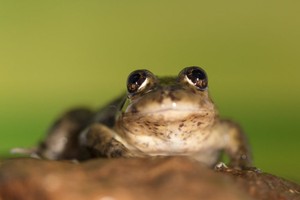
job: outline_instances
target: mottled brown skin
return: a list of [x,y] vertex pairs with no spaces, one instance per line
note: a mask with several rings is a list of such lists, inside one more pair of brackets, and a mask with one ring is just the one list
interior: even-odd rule
[[[209,96],[207,85],[208,81],[205,73],[200,67],[189,67],[183,69],[177,77],[170,77],[159,79],[147,70],[139,70],[132,72],[129,76],[127,84],[128,94],[117,99],[98,112],[92,112],[87,109],[81,109],[69,112],[60,119],[50,131],[45,141],[41,144],[36,152],[38,156],[50,159],[75,159],[82,160],[97,157],[106,157],[110,158],[121,157],[139,157],[180,155],[190,157],[203,163],[212,166],[218,162],[222,151],[226,153],[230,159],[230,165],[237,168],[246,168],[252,166],[250,152],[246,139],[239,126],[228,120],[223,120],[219,118],[215,105]],[[51,149],[51,143],[64,139],[66,144],[63,148]],[[55,140],[51,139],[56,134]]]

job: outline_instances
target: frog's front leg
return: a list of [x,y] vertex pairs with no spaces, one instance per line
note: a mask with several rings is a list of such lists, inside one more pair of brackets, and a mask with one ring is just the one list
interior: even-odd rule
[[228,120],[222,120],[220,123],[221,127],[223,131],[225,144],[224,149],[225,151],[228,155],[230,159],[230,166],[235,168],[246,169],[251,168],[252,166],[252,158],[249,146],[246,137],[239,126],[236,124]]
[[115,139],[116,135],[116,132],[112,129],[109,128],[103,124],[99,123],[94,123],[96,124],[93,124],[85,131],[80,135],[81,146],[87,149],[91,155],[91,157],[105,157],[109,158],[126,157],[130,157],[134,156],[132,154],[122,143]]

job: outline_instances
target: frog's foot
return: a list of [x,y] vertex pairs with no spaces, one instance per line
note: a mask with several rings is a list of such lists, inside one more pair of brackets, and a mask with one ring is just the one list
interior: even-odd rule
[[25,155],[29,156],[33,158],[40,158],[40,157],[37,153],[37,149],[36,147],[30,148],[21,148],[17,147],[10,150],[11,155],[12,154],[16,154]]
[[92,157],[105,157],[109,158],[128,157],[133,157],[132,152],[127,148],[120,142],[113,137],[117,134],[113,130],[103,124],[93,124],[91,127],[83,132],[80,137],[81,139],[81,146],[85,147],[90,152]]
[[230,166],[230,165],[228,166],[224,163],[222,162],[217,163],[214,167],[214,170],[220,172],[234,171],[237,172],[241,173],[243,171],[247,171],[257,173],[262,173],[262,172],[259,168],[255,167],[251,167],[245,166],[242,167],[238,166]]
[[113,138],[105,144],[101,143],[94,146],[89,150],[91,150],[93,155],[97,157],[101,157],[103,156],[109,158],[113,158],[128,157],[132,157],[132,156],[129,150],[122,144]]

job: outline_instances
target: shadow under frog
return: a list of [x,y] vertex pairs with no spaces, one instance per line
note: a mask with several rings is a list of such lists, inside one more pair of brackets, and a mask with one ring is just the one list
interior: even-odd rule
[[127,81],[127,94],[118,98],[97,112],[84,108],[75,109],[68,112],[58,119],[49,131],[46,139],[32,152],[38,157],[55,160],[70,159],[83,160],[98,157],[106,157],[110,158],[125,157],[173,156],[174,155],[190,157],[211,167],[218,162],[222,151],[228,155],[231,167],[244,168],[252,166],[250,151],[245,137],[238,125],[228,120],[220,119],[215,106],[208,93],[208,79],[204,69],[194,66],[184,68],[177,77],[169,77],[159,78],[147,70],[136,70],[129,75]]

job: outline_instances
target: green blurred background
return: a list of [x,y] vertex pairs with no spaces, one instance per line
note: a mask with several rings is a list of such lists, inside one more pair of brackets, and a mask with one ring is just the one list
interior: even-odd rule
[[133,69],[146,68],[159,75],[176,75],[184,66],[199,65],[206,69],[209,76],[211,94],[219,108],[221,115],[239,121],[247,133],[254,153],[255,165],[265,171],[296,181],[300,184],[300,158],[299,154],[300,136],[299,119],[300,82],[299,78],[300,66],[300,1],[293,0],[251,1],[230,0],[226,1],[136,1],[89,1],[85,0],[20,1],[0,1],[0,153],[3,157],[8,156],[9,149],[13,147],[31,147],[39,141],[53,120],[66,109],[80,105],[87,105],[97,108],[124,91],[127,76]]

